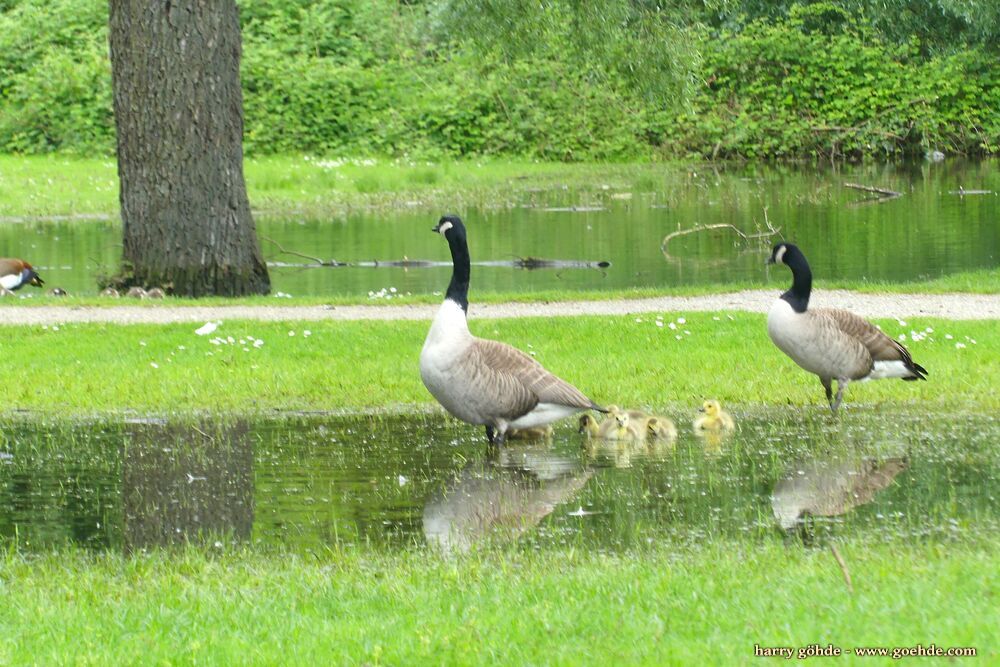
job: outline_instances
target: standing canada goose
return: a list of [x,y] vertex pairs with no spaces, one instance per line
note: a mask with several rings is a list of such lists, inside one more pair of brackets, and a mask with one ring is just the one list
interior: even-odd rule
[[[886,378],[899,378],[905,380],[926,380],[927,371],[913,361],[907,349],[864,319],[845,310],[829,308],[808,309],[812,283],[811,270],[802,252],[794,244],[780,243],[775,245],[768,263],[785,263],[792,270],[793,286],[775,301],[768,314],[768,333],[775,345],[804,369],[819,376],[834,414],[842,402],[843,393],[849,382]],[[835,400],[832,391],[832,382],[835,378],[839,382]]]
[[139,286],[132,286],[127,292],[125,296],[130,298],[143,299],[147,298],[147,293],[145,289]]
[[466,423],[484,425],[489,442],[502,445],[509,428],[523,429],[541,426],[587,409],[604,410],[571,385],[547,371],[532,357],[505,343],[475,337],[469,332],[467,319],[470,260],[465,227],[458,216],[443,216],[433,229],[448,240],[453,263],[453,272],[444,301],[433,321],[421,352],[419,365],[422,381],[433,396],[451,414]]
[[721,404],[716,400],[706,400],[699,409],[700,415],[693,421],[693,428],[696,434],[708,432],[729,432],[735,430],[735,422],[731,415],[721,409]]
[[0,288],[15,291],[27,284],[38,287],[42,287],[45,283],[38,275],[30,264],[22,260],[13,258],[0,258]]

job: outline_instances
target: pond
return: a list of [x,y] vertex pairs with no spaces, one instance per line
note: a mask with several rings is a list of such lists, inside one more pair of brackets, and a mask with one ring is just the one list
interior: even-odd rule
[[980,415],[889,415],[857,407],[837,420],[821,409],[735,412],[741,427],[733,436],[706,440],[690,434],[689,415],[673,412],[681,433],[675,443],[605,443],[583,440],[572,420],[559,424],[551,440],[515,443],[491,452],[480,431],[437,414],[370,416],[299,415],[270,420],[171,421],[150,419],[48,424],[12,419],[0,431],[0,544],[16,541],[22,550],[42,550],[71,543],[93,550],[132,550],[190,542],[225,547],[233,544],[307,552],[336,548],[377,547],[397,550],[427,544],[452,552],[466,551],[483,542],[520,540],[529,549],[555,545],[614,551],[661,541],[678,544],[728,537],[815,541],[858,532],[870,540],[953,540],[1000,528],[1000,420]]
[[[520,180],[511,186],[508,207],[459,210],[469,224],[472,261],[502,264],[474,267],[473,292],[528,292],[543,290],[600,290],[766,280],[767,274],[762,262],[774,237],[744,241],[729,229],[717,229],[674,237],[664,253],[660,246],[667,234],[700,226],[730,224],[748,234],[766,232],[768,221],[788,240],[801,244],[820,279],[919,280],[961,271],[997,267],[1000,254],[1000,162],[948,162],[858,166],[731,166],[724,169],[652,167],[620,170],[615,177],[580,187],[540,189]],[[294,296],[383,295],[443,292],[449,275],[447,247],[429,230],[444,211],[430,212],[418,208],[323,219],[264,214],[256,216],[263,249],[272,266],[273,292]],[[120,256],[120,227],[112,221],[53,222],[0,225],[0,254],[21,256],[35,264],[50,286],[60,286],[75,294],[96,294],[95,274],[113,271]],[[610,262],[610,267],[522,269],[510,265],[523,257],[586,263]],[[848,181],[901,192],[901,197],[881,201],[869,193],[844,187]],[[311,261],[278,248],[351,265],[339,268],[288,266]],[[404,260],[425,260],[439,265],[398,267],[384,265]],[[979,190],[989,194],[959,194]]]

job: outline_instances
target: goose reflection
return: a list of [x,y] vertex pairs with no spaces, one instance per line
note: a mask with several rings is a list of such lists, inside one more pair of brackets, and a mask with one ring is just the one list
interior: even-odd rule
[[787,531],[803,525],[805,519],[810,516],[831,517],[843,515],[853,508],[871,502],[877,493],[890,485],[896,476],[909,466],[906,458],[889,458],[881,461],[870,459],[836,462],[813,461],[792,466],[776,484],[771,497],[772,511],[780,527]]
[[591,477],[592,471],[581,466],[578,460],[550,451],[544,447],[509,447],[505,447],[491,460],[474,463],[459,472],[455,481],[426,503],[423,513],[423,528],[427,542],[447,552],[468,552],[476,542],[486,539],[515,539],[535,526],[558,506],[576,495]]

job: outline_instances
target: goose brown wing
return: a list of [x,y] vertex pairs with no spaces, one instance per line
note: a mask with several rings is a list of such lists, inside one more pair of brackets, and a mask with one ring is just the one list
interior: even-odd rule
[[492,377],[499,403],[508,403],[512,409],[510,415],[519,416],[527,413],[539,403],[550,403],[586,409],[594,406],[593,402],[573,386],[548,371],[536,360],[516,348],[498,341],[477,339],[472,350],[483,367],[488,369]]
[[891,338],[874,325],[863,318],[845,310],[829,308],[817,308],[812,311],[823,315],[834,321],[841,331],[859,341],[868,351],[874,361],[903,361],[908,368],[913,366],[912,359],[907,349],[895,340]]

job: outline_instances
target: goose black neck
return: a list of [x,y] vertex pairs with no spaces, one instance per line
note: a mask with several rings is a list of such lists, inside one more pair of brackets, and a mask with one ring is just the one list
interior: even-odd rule
[[804,255],[796,247],[789,247],[782,260],[791,269],[793,276],[793,286],[780,297],[790,304],[795,312],[804,313],[807,309],[812,287],[812,273]]
[[466,314],[468,309],[468,292],[470,277],[470,257],[466,239],[464,234],[452,234],[448,240],[453,262],[453,273],[446,294],[446,299],[450,299],[458,303]]

